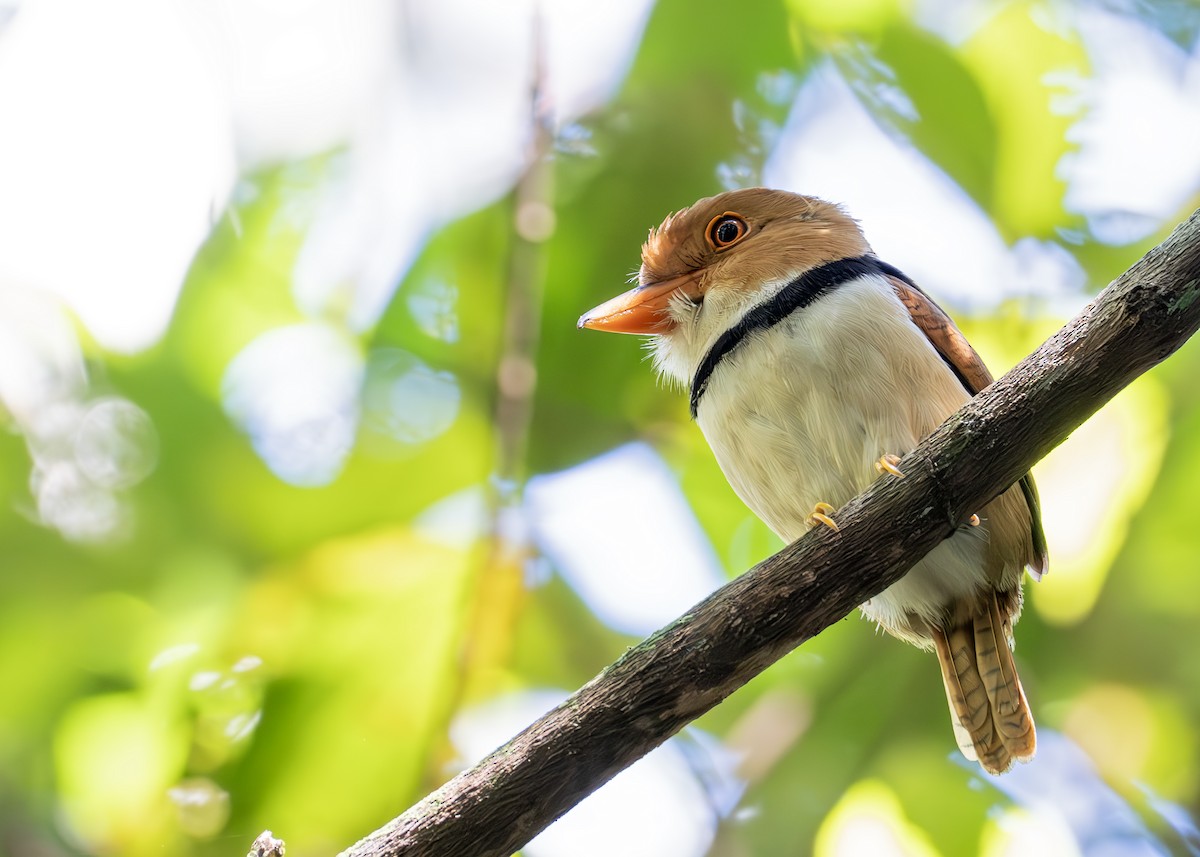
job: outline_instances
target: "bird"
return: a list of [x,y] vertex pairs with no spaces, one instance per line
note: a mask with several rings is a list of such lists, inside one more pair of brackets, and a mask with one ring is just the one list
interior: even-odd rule
[[[658,374],[690,392],[690,410],[733,490],[776,534],[789,543],[817,525],[837,529],[836,510],[878,478],[903,478],[903,456],[994,378],[951,318],[901,270],[876,257],[859,224],[841,206],[810,196],[769,188],[744,188],[705,198],[667,217],[645,240],[635,286],[582,315],[578,327],[646,336]],[[1040,580],[1049,565],[1037,490],[1028,473],[932,549],[905,576],[859,608],[885,632],[937,655],[957,744],[965,757],[996,776],[1035,756],[1036,728],[1013,658],[1013,628],[1022,610],[1024,573]]]

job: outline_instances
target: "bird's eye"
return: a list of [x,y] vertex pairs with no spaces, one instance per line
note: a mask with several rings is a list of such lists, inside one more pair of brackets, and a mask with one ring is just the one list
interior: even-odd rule
[[715,249],[719,250],[727,247],[741,240],[749,231],[748,225],[738,214],[727,212],[710,220],[706,235],[709,244]]

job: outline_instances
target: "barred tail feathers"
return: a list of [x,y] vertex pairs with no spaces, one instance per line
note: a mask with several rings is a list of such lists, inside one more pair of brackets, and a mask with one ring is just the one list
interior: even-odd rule
[[967,758],[977,762],[990,774],[1000,774],[1010,769],[1014,761],[1027,761],[1033,757],[1036,747],[1036,731],[1007,641],[1007,634],[995,594],[986,609],[968,621],[948,630],[931,629],[946,691],[957,743]]

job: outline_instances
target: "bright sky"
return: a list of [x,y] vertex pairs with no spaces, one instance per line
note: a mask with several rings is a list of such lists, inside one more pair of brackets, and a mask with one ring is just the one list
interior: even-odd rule
[[[296,299],[315,315],[345,281],[355,283],[351,319],[356,326],[369,326],[383,308],[403,270],[432,229],[504,192],[522,166],[531,75],[532,0],[482,4],[465,0],[397,5],[386,0],[230,0],[201,4],[172,0],[44,0],[23,5],[0,35],[0,236],[0,288],[41,289],[58,296],[77,313],[102,346],[129,353],[150,346],[162,335],[192,256],[224,209],[239,170],[348,146],[349,164],[341,183],[331,189],[295,271]],[[638,43],[651,0],[596,4],[577,0],[543,2],[553,103],[563,122],[604,101],[620,81]]]

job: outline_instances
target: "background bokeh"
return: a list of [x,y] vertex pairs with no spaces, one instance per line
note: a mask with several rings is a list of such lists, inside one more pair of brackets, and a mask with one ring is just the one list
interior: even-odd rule
[[[647,230],[668,212],[724,188],[764,183],[845,202],[879,252],[943,301],[996,371],[1009,368],[1200,203],[1200,11],[1188,0],[1083,2],[948,0],[610,0],[47,0],[0,4],[0,426],[0,853],[17,856],[241,853],[268,826],[299,856],[335,853],[388,819],[581,685],[638,639],[781,545],[730,492],[677,392],[659,385],[636,340],[575,330],[578,314],[623,289]],[[1194,343],[1129,388],[1038,467],[1053,572],[1031,591],[1016,654],[1041,731],[1039,759],[999,780],[985,779],[955,751],[935,661],[853,618],[827,630],[594,796],[525,849],[529,856],[1200,854],[1195,815],[1200,799],[1200,346]]]

